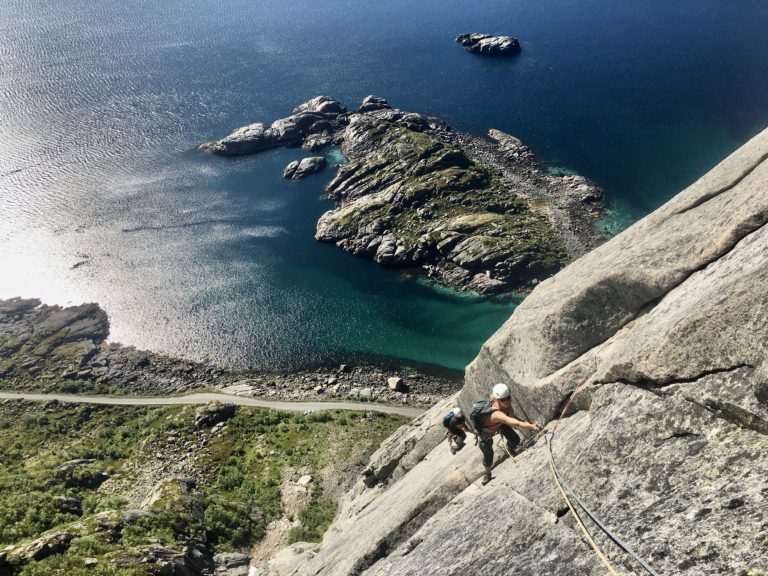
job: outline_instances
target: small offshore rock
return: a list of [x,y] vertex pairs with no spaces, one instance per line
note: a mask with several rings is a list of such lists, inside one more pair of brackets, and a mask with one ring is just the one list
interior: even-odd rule
[[223,139],[204,143],[197,147],[199,151],[219,155],[234,156],[251,154],[276,147],[298,145],[310,134],[319,134],[326,130],[333,130],[337,117],[346,112],[346,107],[336,100],[326,96],[318,96],[296,107],[293,115],[275,121],[268,125],[261,121],[238,128]]
[[370,95],[364,98],[358,112],[365,113],[385,109],[391,109],[391,107],[387,100],[381,97]]
[[518,39],[510,36],[495,36],[487,34],[472,33],[474,34],[462,34],[456,38],[456,42],[462,45],[468,52],[494,56],[504,56],[517,54],[521,52],[521,48]]
[[321,171],[326,165],[326,161],[323,156],[305,158],[300,161],[293,161],[287,165],[283,172],[283,177],[287,179],[299,179],[313,173]]

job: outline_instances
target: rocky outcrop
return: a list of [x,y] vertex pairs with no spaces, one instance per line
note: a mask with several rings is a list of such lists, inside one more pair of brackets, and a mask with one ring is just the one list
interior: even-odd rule
[[489,34],[477,33],[459,35],[456,39],[456,42],[462,45],[468,52],[492,56],[507,56],[517,54],[521,52],[521,48],[518,39],[510,36],[494,36]]
[[[753,576],[765,574],[768,553],[768,376],[765,365],[768,337],[768,225],[768,130],[758,136],[655,213],[537,287],[467,368],[465,385],[457,400],[465,410],[499,380],[512,385],[516,416],[556,428],[554,420],[567,408],[551,439],[552,458],[563,478],[593,512],[660,574],[739,574]],[[482,471],[479,452],[469,447],[452,457],[445,443],[438,443],[441,416],[453,402],[447,401],[419,419],[417,440],[407,426],[386,442],[345,503],[317,553],[289,574],[338,575],[355,574],[396,576],[429,573],[436,565],[449,576],[469,573],[578,576],[607,573],[576,526],[552,478],[549,451],[543,438],[514,459],[498,456],[493,481],[484,487],[477,481]],[[620,574],[646,573],[582,515],[592,534]],[[478,510],[485,510],[485,520],[478,525]]]
[[223,139],[204,143],[198,148],[201,151],[219,155],[234,156],[251,154],[276,147],[300,145],[307,136],[312,134],[332,131],[337,128],[336,119],[347,110],[340,102],[328,97],[320,96],[308,101],[294,109],[293,115],[275,121],[268,125],[261,123],[255,123],[237,129]]
[[363,99],[362,103],[357,112],[363,113],[372,112],[378,110],[391,109],[391,107],[386,99],[373,95],[369,95]]
[[[371,258],[384,266],[413,267],[448,285],[487,294],[504,293],[534,285],[602,241],[591,227],[602,206],[602,191],[584,178],[550,174],[539,166],[530,150],[516,138],[492,129],[487,140],[456,133],[436,119],[392,108],[385,99],[372,95],[365,98],[357,111],[348,113],[340,103],[327,97],[318,97],[296,108],[292,117],[278,121],[285,125],[302,125],[289,139],[260,136],[268,129],[259,124],[257,144],[240,147],[241,135],[253,130],[246,126],[223,140],[200,148],[218,153],[220,146],[243,153],[257,152],[271,145],[298,144],[311,151],[339,142],[349,162],[338,167],[338,174],[327,187],[328,197],[337,201],[339,207],[324,214],[317,223],[316,239],[334,243],[350,253]],[[298,178],[325,165],[321,157],[291,163],[284,171],[285,178]],[[319,114],[327,115],[324,122],[312,123],[304,118]]]
[[300,179],[310,174],[321,171],[326,165],[326,161],[324,157],[309,157],[303,159],[300,161],[293,161],[287,165],[283,172],[283,177],[287,179]]

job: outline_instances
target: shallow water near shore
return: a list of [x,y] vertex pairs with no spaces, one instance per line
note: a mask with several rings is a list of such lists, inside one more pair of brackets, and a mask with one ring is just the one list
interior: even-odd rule
[[[40,297],[50,303],[98,302],[109,312],[115,341],[238,367],[285,369],[361,357],[462,368],[514,309],[516,300],[497,302],[440,289],[312,240],[317,217],[333,205],[321,198],[333,170],[293,183],[280,178],[285,164],[308,154],[300,150],[278,150],[247,158],[227,159],[199,154],[195,146],[244,124],[287,116],[295,105],[318,94],[331,95],[353,108],[367,94],[379,94],[399,108],[440,116],[457,129],[480,135],[492,127],[517,135],[546,162],[594,179],[615,203],[604,227],[614,233],[668,199],[768,124],[768,7],[759,2],[702,1],[617,3],[606,0],[523,2],[386,2],[375,6],[353,2],[272,2],[173,0],[159,4],[138,0],[109,4],[8,0],[0,8],[0,297]],[[464,53],[452,40],[460,33],[477,31],[518,35],[524,51],[514,59],[484,59]]]

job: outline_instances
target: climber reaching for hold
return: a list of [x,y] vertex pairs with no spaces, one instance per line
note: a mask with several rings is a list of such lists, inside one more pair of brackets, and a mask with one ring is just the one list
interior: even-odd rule
[[473,407],[471,414],[471,420],[479,439],[479,446],[482,452],[485,471],[482,483],[487,484],[492,478],[491,472],[493,461],[493,437],[500,433],[504,436],[510,455],[521,442],[520,438],[513,428],[527,429],[536,432],[541,431],[538,425],[519,420],[512,416],[511,396],[508,386],[502,383],[494,385],[489,399],[476,402]]

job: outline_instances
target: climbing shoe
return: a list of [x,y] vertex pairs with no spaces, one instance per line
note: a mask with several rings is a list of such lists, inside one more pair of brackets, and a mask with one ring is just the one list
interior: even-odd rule
[[483,477],[481,484],[484,486],[489,483],[492,479],[493,478],[490,472],[486,472]]

